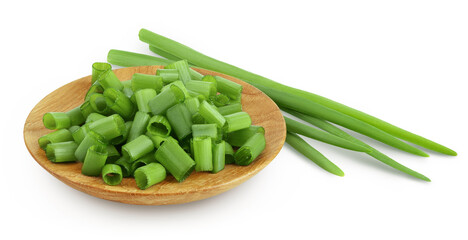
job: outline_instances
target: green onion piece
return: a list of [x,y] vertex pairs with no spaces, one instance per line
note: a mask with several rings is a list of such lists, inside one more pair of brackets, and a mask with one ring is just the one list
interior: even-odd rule
[[108,115],[112,114],[112,109],[110,109],[107,105],[106,100],[103,94],[97,93],[93,93],[95,94],[90,95],[88,100],[90,104],[94,111],[95,112],[104,115],[108,116]]
[[195,166],[195,162],[179,145],[175,140],[171,139],[167,139],[157,150],[155,154],[156,160],[162,164],[166,169],[168,171],[174,176],[177,181],[181,182],[185,180],[190,174],[193,170]]
[[[160,75],[164,84],[169,84],[176,81],[179,81],[179,74],[177,73],[171,74],[173,73],[165,73]],[[169,70],[173,70],[171,69],[166,69]]]
[[131,103],[136,103],[136,101],[133,90],[132,91],[131,87],[124,87],[122,90],[122,91],[126,97],[130,99],[133,102]]
[[192,80],[202,80],[202,79],[204,76],[202,74],[191,68],[189,69],[190,75]]
[[181,61],[174,62],[165,66],[165,69],[176,69],[178,70],[179,78],[184,84],[187,84],[191,79],[190,72],[188,64],[189,63],[185,60],[179,60]]
[[79,126],[76,125],[72,126],[69,128],[67,129],[71,132],[69,133],[72,133],[76,131],[81,127]]
[[164,58],[174,61],[178,61],[183,60],[173,55],[161,50],[158,48],[150,45],[149,47],[150,51],[151,51],[156,54]]
[[179,140],[184,139],[184,138],[192,133],[192,117],[189,111],[184,103],[180,103],[168,109],[166,115],[169,122],[176,135]]
[[101,173],[103,181],[107,184],[112,186],[119,185],[121,182],[123,177],[122,170],[120,166],[116,164],[107,164],[102,168],[102,172]]
[[117,90],[121,90],[123,89],[123,85],[119,79],[117,77],[114,72],[109,70],[105,72],[100,75],[98,80],[99,84],[103,87],[104,90],[111,88],[113,88]]
[[172,63],[173,61],[161,58],[131,52],[113,49],[108,52],[107,58],[107,62],[119,66],[127,67],[140,66],[162,65],[166,65]]
[[135,111],[134,107],[130,99],[123,93],[113,88],[109,88],[104,91],[104,97],[105,95],[107,105],[116,113],[126,120],[130,120],[132,118]]
[[198,113],[198,110],[200,103],[198,99],[199,98],[191,97],[185,99],[184,103],[192,116],[196,113]]
[[242,107],[241,103],[236,103],[227,105],[219,107],[218,108],[218,112],[222,115],[224,116],[235,113],[240,112],[242,111]]
[[96,145],[101,145],[105,147],[106,146],[105,141],[105,139],[100,135],[92,131],[89,131],[79,145],[75,152],[75,156],[78,161],[83,162],[86,156],[88,150],[91,146]]
[[135,94],[135,97],[138,109],[141,112],[149,113],[151,111],[148,104],[149,100],[153,99],[157,95],[155,90],[153,89],[140,89],[142,90],[138,90]]
[[68,142],[64,142],[52,143],[48,144],[45,150],[46,150],[46,157],[52,162],[57,163],[70,162],[74,162],[77,160],[74,154],[78,146],[75,142],[71,141],[66,141]]
[[89,100],[89,99],[91,95],[96,93],[100,93],[102,94],[104,90],[102,86],[101,86],[99,82],[96,82],[91,85],[91,86],[88,90],[85,96],[85,101]]
[[87,118],[86,119],[85,123],[89,123],[94,122],[98,120],[106,118],[107,117],[99,113],[94,112],[90,114],[89,114]]
[[210,99],[215,106],[220,107],[224,106],[230,103],[230,100],[228,96],[224,94],[221,93],[214,96],[211,96]]
[[185,83],[187,90],[200,94],[208,98],[211,96],[215,96],[217,92],[216,86],[214,83],[201,81],[190,81]]
[[96,62],[92,64],[92,74],[91,83],[94,84],[98,79],[100,75],[112,69],[111,65],[108,63],[100,62]]
[[128,136],[130,132],[131,126],[132,128],[133,121],[129,121],[125,122],[125,132],[121,135],[117,137],[112,139],[109,143],[113,145],[118,145],[123,143],[127,141]]
[[161,91],[165,90],[165,89],[169,88],[174,85],[178,87],[179,87],[180,91],[181,89],[184,94],[184,97],[187,98],[191,97],[190,93],[189,92],[186,88],[183,82],[178,80],[179,81],[175,81],[168,84],[163,87]]
[[124,134],[125,130],[126,132],[125,121],[117,114],[113,114],[113,115],[91,122],[88,124],[90,130],[95,132],[100,135],[104,138],[107,143],[111,140]]
[[62,129],[55,131],[42,136],[38,139],[39,147],[45,150],[48,144],[53,143],[55,143],[73,141],[73,138],[71,132],[67,129]]
[[85,122],[85,118],[82,113],[80,107],[77,107],[65,113],[68,115],[68,116],[70,120],[72,126],[76,126],[81,125]]
[[242,166],[248,165],[254,161],[261,153],[265,148],[266,144],[264,134],[262,133],[256,133],[251,137],[235,152],[234,157],[235,163],[238,165],[244,165]]
[[230,98],[233,99],[238,99],[241,95],[242,89],[242,85],[236,83],[219,76],[215,76],[215,77],[217,84],[217,91],[226,95]]
[[217,82],[215,77],[211,75],[205,75],[201,80],[201,81],[214,83],[217,88],[216,84],[217,86]]
[[226,142],[227,142],[231,145],[237,147],[239,147],[245,144],[245,142],[255,134],[258,133],[263,133],[263,135],[265,131],[263,127],[259,126],[251,125],[250,127],[227,134]]
[[48,112],[43,115],[43,123],[46,128],[53,130],[68,128],[71,126],[71,122],[70,118],[66,113],[62,112]]
[[178,74],[178,70],[176,69],[157,69],[156,74],[158,76],[160,76],[166,74]]
[[87,118],[91,113],[95,112],[91,106],[92,105],[88,102],[90,101],[85,101],[84,103],[80,105],[80,109],[82,114],[84,118]]
[[290,132],[295,133],[311,138],[339,147],[355,151],[364,152],[369,152],[372,151],[368,148],[336,136],[327,132],[314,128],[296,121],[291,119],[287,117],[284,117],[286,123],[287,129]]
[[148,123],[150,119],[150,115],[147,113],[138,111],[135,115],[130,131],[127,137],[127,143],[131,142],[132,141],[138,137],[146,132],[146,130]]
[[113,163],[121,157],[120,153],[114,145],[110,145],[110,144],[106,146],[108,154],[106,161],[106,164]]
[[228,115],[224,116],[224,117],[226,121],[225,129],[227,133],[233,132],[236,131],[250,127],[252,122],[250,117],[248,113],[244,112],[238,112]]
[[225,147],[225,164],[233,164],[235,163],[234,158],[234,151],[232,147],[228,142],[224,141]]
[[104,166],[106,162],[107,156],[107,150],[106,146],[100,145],[92,145],[87,151],[87,153],[83,163],[81,171],[83,175],[92,176],[99,176],[101,173]]
[[197,113],[193,115],[192,118],[192,123],[195,124],[205,124],[206,122],[204,118],[202,117],[200,113]]
[[145,74],[139,73],[135,73],[132,77],[131,82],[132,80],[132,89],[135,93],[136,92],[141,89],[153,89],[157,92],[160,92],[163,86],[163,82],[162,77],[154,75]]
[[73,132],[72,133],[73,140],[78,144],[80,144],[86,136],[89,131],[90,131],[89,128],[88,124],[85,124],[78,129]]
[[199,137],[197,138],[193,138],[193,145],[194,159],[196,163],[195,168],[196,171],[212,171],[213,169],[212,148],[212,143],[210,138],[204,137]]
[[158,163],[151,163],[147,165],[139,168],[135,171],[134,176],[138,187],[143,190],[148,188],[162,181],[166,178],[166,171],[164,167],[160,164]]
[[132,86],[132,79],[128,80],[122,81],[121,82],[124,88],[130,88],[131,90]]
[[220,142],[213,145],[213,151],[212,155],[213,159],[212,158],[213,164],[213,168],[212,173],[216,173],[224,169],[225,165],[225,142],[223,141]]
[[209,137],[215,139],[218,137],[218,128],[216,124],[196,124],[192,125],[192,135],[194,138],[199,137]]
[[153,115],[156,115],[165,114],[166,110],[173,106],[180,102],[184,102],[185,96],[183,92],[178,86],[172,85],[169,88],[162,90],[162,92],[148,102],[149,108],[150,108]]
[[132,163],[128,157],[123,156],[117,160],[114,164],[115,164],[121,167],[122,172],[122,176],[125,177],[130,177],[132,174],[132,167],[131,169]]
[[415,171],[404,166],[372,147],[358,139],[352,136],[339,128],[321,119],[316,118],[300,113],[293,111],[289,109],[281,109],[307,122],[332,134],[342,138],[348,140],[366,147],[373,150],[367,154],[387,165],[412,176],[421,179],[425,181],[430,181],[430,179],[423,175]]
[[134,173],[136,169],[137,169],[143,166],[148,165],[148,164],[157,162],[156,158],[155,160],[154,152],[153,151],[133,162],[131,166],[132,173]]
[[147,125],[147,130],[151,135],[165,137],[163,138],[168,137],[171,132],[172,128],[167,118],[161,115],[156,115],[152,117],[151,117]]
[[209,123],[213,123],[217,124],[218,127],[223,127],[226,121],[224,117],[220,114],[214,106],[210,105],[207,101],[203,101],[200,105],[199,110],[200,115]]
[[155,135],[150,134],[152,133],[147,132],[146,135],[152,140],[155,147],[158,148],[167,140],[170,139],[176,142],[179,142],[171,136],[163,137],[165,136]]
[[318,151],[297,135],[288,131],[286,139],[286,142],[303,155],[311,160],[323,169],[329,172],[338,176],[344,176],[343,171]]
[[130,142],[129,142],[122,146],[122,155],[128,157],[132,162],[140,158],[154,150],[154,146],[152,141],[148,136],[144,135],[140,135],[140,136]]

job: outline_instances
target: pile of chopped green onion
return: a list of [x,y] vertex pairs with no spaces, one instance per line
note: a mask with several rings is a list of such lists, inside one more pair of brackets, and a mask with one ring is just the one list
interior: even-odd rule
[[[223,73],[240,79],[253,85],[268,95],[284,111],[313,125],[314,127],[285,118],[287,125],[287,135],[286,142],[325,170],[340,176],[344,176],[344,172],[301,138],[298,134],[351,150],[364,152],[383,163],[407,174],[426,181],[431,181],[427,177],[408,168],[332,124],[339,125],[377,140],[395,148],[420,156],[430,156],[407,142],[447,155],[456,156],[456,152],[442,145],[393,125],[382,120],[324,97],[308,92],[290,87],[261,76],[212,58],[194,50],[180,43],[145,29],[141,29],[139,33],[140,40],[148,44],[150,50],[163,58],[119,50],[109,50],[107,61],[112,64],[124,67],[152,65],[161,65],[172,64],[183,59],[188,61],[190,65]],[[221,104],[225,101],[223,96],[218,98],[216,104]]]
[[45,127],[54,131],[39,138],[38,142],[49,160],[55,163],[82,162],[81,173],[87,176],[100,176],[107,185],[119,185],[124,177],[135,177],[137,188],[146,189],[164,180],[169,172],[178,182],[184,181],[193,171],[217,173],[224,169],[226,164],[248,165],[254,161],[266,147],[264,127],[252,125],[250,115],[242,110],[241,100],[242,86],[219,76],[203,75],[190,68],[186,59],[169,63],[162,69],[158,69],[155,74],[147,74],[135,73],[131,80],[120,81],[114,73],[110,64],[97,62],[92,65],[92,84],[87,93],[83,104],[67,112],[49,112],[43,115],[43,123]]

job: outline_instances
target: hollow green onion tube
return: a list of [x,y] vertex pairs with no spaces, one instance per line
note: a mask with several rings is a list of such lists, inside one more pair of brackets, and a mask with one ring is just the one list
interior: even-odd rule
[[242,111],[242,107],[241,103],[233,103],[235,104],[231,104],[220,107],[218,107],[218,112],[222,115],[224,116],[235,113],[240,112]]
[[210,99],[215,106],[220,107],[227,105],[231,101],[227,95],[221,93],[210,97]]
[[251,137],[235,152],[234,157],[235,163],[238,165],[244,165],[242,166],[248,165],[254,161],[261,153],[265,148],[266,144],[264,134],[262,133],[256,133]]
[[187,84],[190,80],[191,82],[190,69],[186,60],[181,60],[172,63],[165,66],[165,69],[176,69],[178,70],[179,78],[184,84]]
[[336,136],[325,131],[320,130],[301,123],[291,119],[287,117],[284,117],[288,131],[294,133],[318,140],[332,145],[350,150],[362,152],[369,152],[372,151],[368,148]]
[[190,93],[189,93],[184,84],[182,81],[178,80],[170,83],[164,86],[161,91],[165,91],[164,90],[171,87],[172,86],[177,86],[184,94],[184,101],[186,97],[187,98],[191,97]]
[[147,165],[139,168],[135,171],[134,176],[138,187],[143,190],[148,188],[162,181],[166,178],[166,171],[164,167],[160,164],[158,163],[151,163]]
[[213,168],[212,173],[216,173],[224,169],[225,165],[225,142],[223,141],[221,141],[218,143],[213,144],[212,149],[212,158],[213,164],[212,162]]
[[128,80],[122,81],[121,82],[124,88],[132,88],[132,79]]
[[157,95],[155,90],[153,89],[141,89],[134,93],[138,109],[138,111],[147,113],[151,112],[151,111],[148,104],[149,100],[153,99]]
[[211,105],[206,101],[202,101],[199,108],[199,112],[202,117],[209,123],[213,123],[220,127],[220,128],[224,126],[226,121],[224,117],[219,113],[215,107]]
[[164,58],[174,61],[178,61],[183,60],[173,55],[159,49],[159,48],[149,45],[149,50],[158,55]]
[[103,87],[104,90],[111,88],[113,88],[120,91],[121,90],[123,89],[123,85],[119,79],[117,77],[113,71],[106,71],[99,76],[98,80],[99,84]]
[[197,113],[192,116],[192,120],[193,124],[206,124],[206,122],[204,118],[202,117],[200,113]]
[[166,74],[178,74],[178,70],[176,69],[157,69],[156,74],[158,76],[160,76]]
[[85,124],[78,129],[72,132],[72,136],[74,141],[78,144],[80,144],[86,136],[87,134],[90,130],[88,124]]
[[196,137],[198,138],[193,138],[193,145],[194,159],[196,163],[195,168],[196,171],[212,171],[213,169],[212,148],[212,143],[210,138],[206,137]]
[[89,114],[85,121],[85,123],[89,123],[94,122],[98,120],[106,118],[107,117],[99,113],[94,112],[90,114]]
[[192,133],[192,117],[189,111],[184,103],[180,103],[168,109],[166,115],[168,120],[178,139],[181,140],[183,139]]
[[86,118],[83,115],[81,111],[80,107],[77,107],[70,110],[67,112],[66,113],[68,116],[70,120],[70,124],[73,126],[77,126],[82,125],[85,121]]
[[[290,87],[273,81],[269,79],[204,55],[184,45],[142,28],[139,35],[141,41],[145,42],[182,59],[186,59],[195,65],[204,68],[220,72],[243,80],[251,84],[265,92],[264,87],[274,88],[279,91],[292,94],[292,97],[300,101],[305,101],[305,106],[308,103],[317,103],[345,114],[362,121],[391,134],[391,135],[416,144],[431,150],[437,151],[449,155],[456,155],[456,152],[446,147],[427,139],[402,129],[370,115],[318,95]],[[301,112],[301,109],[297,109]]]
[[193,124],[192,127],[192,135],[194,138],[199,137],[209,137],[215,139],[218,137],[218,129],[216,124]]
[[406,167],[372,147],[347,133],[339,128],[321,119],[316,118],[288,109],[281,109],[307,122],[332,134],[342,138],[364,146],[372,150],[371,152],[367,154],[387,165],[405,173],[417,178],[421,179],[425,181],[430,181],[430,179],[423,175],[413,170]]
[[233,132],[236,131],[250,127],[252,122],[250,117],[248,113],[244,112],[238,112],[229,115],[225,115],[224,117],[226,121],[225,129],[227,133]]
[[87,151],[87,153],[83,163],[81,171],[83,175],[92,176],[99,176],[101,173],[104,166],[106,162],[107,156],[107,150],[106,146],[100,145],[92,145]]
[[70,128],[67,129],[71,132],[69,133],[72,133],[76,131],[81,127],[79,126],[73,125],[75,126],[71,126]]
[[172,140],[176,142],[179,142],[171,136],[163,137],[165,136],[155,135],[150,134],[152,133],[147,132],[146,135],[147,136],[152,140],[155,147],[158,148],[164,143],[164,141],[171,139]]
[[130,142],[129,142],[122,146],[122,155],[124,156],[128,156],[129,158],[132,162],[140,158],[154,150],[154,146],[152,141],[148,136],[144,135],[140,135],[140,136]]
[[132,173],[134,173],[137,168],[147,165],[151,163],[157,162],[156,158],[155,160],[154,152],[153,151],[140,158],[132,163],[131,168]]
[[179,75],[177,70],[175,69],[158,69],[156,73],[156,75],[161,77],[163,82],[163,84],[168,84],[179,80]]
[[228,142],[224,141],[225,147],[225,164],[231,164],[235,163],[234,158],[234,151],[232,147]]
[[120,166],[116,164],[107,164],[102,168],[102,172],[101,173],[103,181],[108,185],[115,186],[115,185],[119,185],[121,182],[123,177],[122,170]]
[[111,65],[108,63],[100,62],[96,62],[92,64],[92,74],[91,83],[93,84],[98,80],[100,75],[112,69]]
[[215,96],[217,92],[216,86],[214,83],[201,81],[190,81],[186,83],[185,84],[185,85],[188,91],[191,91],[202,95],[208,98],[211,96]]
[[57,163],[70,162],[74,162],[77,160],[74,154],[78,146],[75,142],[71,141],[66,141],[68,142],[64,142],[52,143],[48,144],[45,150],[46,150],[46,157],[52,162]]
[[168,137],[171,132],[172,128],[167,118],[161,115],[156,115],[152,117],[151,117],[147,125],[147,130],[151,135],[164,137]]
[[195,70],[191,68],[189,68],[190,75],[192,80],[200,80],[205,76]]
[[130,120],[132,118],[135,111],[134,106],[129,98],[123,93],[113,88],[108,88],[103,93],[106,99],[106,102],[109,108],[111,108],[114,112],[118,114],[126,120]]
[[185,99],[184,103],[192,116],[196,113],[197,113],[200,105],[198,98],[194,97],[190,97]]
[[125,177],[129,177],[131,176],[133,172],[132,171],[132,164],[131,160],[127,157],[125,156],[123,156],[117,160],[114,164],[115,164],[121,167],[122,172],[122,176]]
[[150,119],[150,115],[147,113],[138,111],[135,115],[130,131],[127,137],[127,143],[131,142],[132,141],[138,137],[146,132],[146,130],[148,123]]
[[95,112],[104,115],[108,116],[108,115],[112,114],[112,109],[110,109],[107,105],[106,100],[103,94],[97,93],[93,93],[95,94],[90,95],[88,100],[90,104],[94,111]]
[[85,96],[85,101],[89,100],[89,99],[91,95],[96,93],[100,93],[102,94],[104,90],[102,86],[101,86],[99,82],[96,82],[91,85],[91,86],[88,90]]
[[116,65],[126,67],[140,66],[161,65],[166,65],[172,63],[173,61],[161,58],[131,52],[113,49],[108,52],[107,58],[107,62]]
[[121,117],[117,114],[113,114],[113,115],[91,122],[88,124],[90,130],[95,132],[100,135],[104,138],[106,142],[108,142],[115,138],[124,134],[126,130],[125,123],[125,122],[122,117]]
[[53,143],[66,142],[70,141],[74,141],[74,140],[71,133],[68,129],[61,129],[56,131],[55,131],[42,136],[38,139],[38,141],[40,148],[45,150],[48,144]]
[[106,161],[106,164],[111,163],[115,163],[115,161],[119,159],[121,157],[120,153],[114,145],[110,145],[110,144],[106,147],[108,154]]
[[153,115],[156,115],[165,114],[166,110],[173,106],[180,102],[183,102],[185,99],[185,95],[181,89],[177,86],[173,85],[165,89],[155,97],[148,102],[149,108],[150,108]]
[[195,164],[194,160],[183,150],[175,140],[171,139],[167,139],[157,150],[155,153],[155,157],[157,161],[163,165],[166,169],[168,171],[174,176],[177,181],[181,182],[185,180],[190,174],[194,170]]
[[70,118],[66,113],[62,112],[48,112],[43,115],[43,123],[46,128],[53,130],[68,128],[71,126],[71,122]]
[[344,172],[340,168],[330,161],[323,155],[300,137],[294,133],[288,132],[286,138],[286,142],[299,152],[323,169],[329,172],[338,176],[344,176]]
[[160,92],[163,86],[163,82],[162,77],[154,75],[145,74],[139,73],[135,73],[132,77],[131,81],[132,89],[135,92],[142,89],[153,89],[157,92]]
[[90,102],[88,100],[86,101],[82,104],[80,106],[81,113],[82,113],[85,119],[92,113],[95,112],[91,106]]
[[78,161],[83,162],[85,158],[87,151],[91,146],[96,145],[100,145],[104,146],[106,145],[105,140],[102,136],[92,131],[89,131],[79,145],[75,152],[75,156]]
[[214,78],[216,79],[217,85],[216,87],[218,92],[222,93],[226,95],[230,98],[232,99],[236,99],[240,98],[242,90],[242,85],[236,83],[219,76],[215,76]]
[[128,136],[130,132],[131,126],[132,128],[133,121],[129,121],[125,122],[125,130],[122,135],[119,136],[112,139],[109,143],[113,145],[118,145],[123,143],[127,141]]
[[251,125],[250,127],[236,131],[227,134],[226,142],[227,142],[231,145],[237,147],[239,147],[245,144],[245,142],[255,134],[260,133],[264,134],[265,132],[264,128],[260,126]]

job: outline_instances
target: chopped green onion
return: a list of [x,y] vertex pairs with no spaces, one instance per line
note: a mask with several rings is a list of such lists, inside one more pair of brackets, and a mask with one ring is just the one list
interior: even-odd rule
[[87,151],[87,153],[81,170],[82,174],[89,176],[98,176],[101,174],[102,170],[106,162],[107,156],[107,150],[106,146],[100,145],[92,145]]
[[126,67],[142,66],[159,65],[166,65],[172,63],[173,61],[161,58],[131,52],[113,49],[108,52],[107,58],[107,62],[116,65]]
[[167,118],[161,115],[156,115],[152,117],[151,117],[147,125],[147,130],[151,135],[165,137],[163,138],[168,137],[171,132],[172,128]]
[[135,97],[138,109],[141,112],[149,113],[151,111],[148,104],[149,100],[153,99],[157,95],[155,90],[153,89],[140,89],[142,90],[138,90],[135,94]]
[[180,103],[168,109],[166,114],[167,118],[173,129],[178,139],[181,140],[188,136],[192,131],[192,119],[191,115],[189,111],[184,103]]
[[218,129],[216,124],[196,124],[192,125],[192,135],[194,138],[199,137],[209,137],[215,139],[218,137]]
[[158,148],[167,140],[170,139],[176,142],[179,142],[171,136],[163,137],[165,136],[155,135],[150,134],[152,133],[147,132],[146,135],[152,140],[155,147]]
[[107,149],[108,155],[106,160],[106,164],[111,163],[113,163],[121,157],[119,152],[115,146],[109,144],[108,146],[107,144]]
[[78,161],[83,162],[86,156],[88,150],[91,146],[96,145],[100,145],[105,146],[105,139],[100,135],[92,131],[89,131],[79,145],[75,152],[75,156]]
[[138,187],[143,190],[148,188],[162,181],[166,178],[166,171],[164,167],[160,164],[158,163],[151,163],[147,165],[139,168],[135,171],[134,176]]
[[69,162],[73,162],[77,160],[74,154],[78,146],[75,142],[71,141],[66,141],[68,142],[64,142],[52,143],[48,144],[45,150],[46,150],[46,156],[51,162],[58,163]]
[[43,123],[46,128],[53,130],[68,128],[71,126],[71,122],[70,118],[66,113],[62,112],[49,112],[43,115]]
[[132,90],[135,92],[142,89],[153,89],[157,92],[160,92],[163,86],[163,82],[162,77],[154,75],[145,74],[139,73],[135,73],[132,77],[131,81],[132,85]]
[[117,136],[119,137],[113,138],[110,142],[110,144],[117,145],[121,144],[127,141],[128,136],[130,132],[131,126],[132,128],[133,121],[129,121],[125,122],[125,130],[123,134],[124,135]]
[[161,50],[158,48],[150,45],[149,47],[150,51],[151,51],[156,54],[167,59],[174,61],[178,61],[183,60],[173,55]]
[[93,93],[95,94],[90,95],[88,100],[91,106],[95,112],[100,114],[108,116],[109,115],[112,113],[112,109],[111,109],[107,106],[106,99],[103,94],[97,93]]
[[213,145],[213,151],[212,155],[213,159],[213,168],[212,173],[216,173],[224,169],[225,165],[225,143],[224,141],[220,141],[220,142]]
[[214,83],[217,88],[217,82],[215,77],[211,75],[206,75],[202,77],[201,81]]
[[130,88],[131,90],[132,86],[132,79],[129,80],[121,81],[122,84],[125,90],[125,88]]
[[193,139],[193,145],[194,159],[196,163],[195,168],[196,171],[212,171],[213,169],[212,148],[212,143],[210,138],[204,137],[198,137]]
[[98,120],[106,118],[107,117],[99,113],[93,112],[94,113],[90,113],[86,119],[85,123],[89,123],[94,122]]
[[132,141],[138,137],[146,132],[146,130],[148,123],[150,119],[150,115],[147,113],[138,111],[135,115],[130,131],[127,137],[127,143],[131,142]]
[[204,76],[202,74],[191,68],[189,69],[190,75],[192,80],[202,80],[202,79]]
[[345,176],[342,170],[324,156],[318,151],[297,135],[288,131],[286,139],[286,142],[299,152],[311,160],[323,169],[329,172],[338,176]]
[[106,142],[108,142],[113,139],[122,135],[123,135],[126,130],[125,126],[125,122],[120,115],[116,114],[113,114],[113,115],[91,122],[88,124],[90,130],[95,132],[100,135],[104,138]]
[[73,141],[73,138],[71,132],[67,129],[62,129],[55,131],[42,136],[38,139],[39,147],[45,150],[48,144],[53,143],[55,143]]
[[200,105],[199,110],[200,115],[209,123],[215,123],[220,128],[224,126],[226,121],[224,117],[220,114],[214,106],[210,105],[207,101],[203,101]]
[[121,167],[122,172],[122,176],[125,177],[130,177],[132,174],[132,163],[128,157],[126,156],[122,156],[122,157],[118,159],[115,163],[117,165]]
[[258,133],[263,133],[263,135],[265,131],[263,127],[259,126],[251,125],[250,127],[233,132],[232,132],[227,135],[226,142],[233,146],[238,147],[242,146],[247,140],[255,134]]
[[89,101],[85,101],[84,103],[80,105],[80,109],[82,114],[84,118],[87,118],[91,113],[95,112],[93,108],[92,108],[90,103]]
[[129,142],[122,146],[122,155],[127,157],[127,155],[132,162],[138,159],[151,152],[154,148],[153,142],[152,141],[148,136],[144,135],[140,135],[140,136],[130,142]]
[[72,136],[74,141],[78,144],[80,144],[86,136],[89,131],[90,131],[89,128],[88,124],[85,124],[78,129],[72,132]]
[[238,165],[244,165],[242,166],[249,165],[254,160],[258,157],[265,148],[266,144],[264,134],[262,133],[256,133],[251,137],[235,152],[234,157],[235,163]]
[[191,91],[202,95],[208,98],[211,96],[215,96],[217,92],[216,86],[214,83],[201,81],[188,81],[190,82],[186,82],[185,85],[188,91]]
[[214,96],[211,96],[210,99],[215,106],[220,107],[227,105],[230,101],[229,97],[226,95],[221,93]]
[[116,164],[106,164],[102,169],[101,176],[102,174],[102,178],[105,183],[112,186],[117,185],[119,185],[121,182],[123,177],[122,170],[120,166]]
[[236,99],[240,98],[242,90],[242,85],[236,83],[219,76],[215,76],[214,78],[216,79],[217,85],[217,91],[226,95],[230,98],[232,99]]
[[104,90],[106,90],[110,88],[113,88],[117,90],[121,90],[123,89],[123,85],[119,79],[117,77],[114,72],[109,70],[101,74],[98,79],[99,84],[103,87]]
[[200,107],[200,103],[198,99],[199,98],[194,97],[190,97],[190,98],[185,99],[184,103],[192,116],[197,113],[198,113],[199,105]]
[[183,92],[178,86],[172,85],[169,88],[165,89],[155,97],[148,102],[149,108],[150,108],[153,115],[156,115],[165,114],[166,110],[173,106],[180,102],[184,102],[185,96]]
[[234,151],[232,147],[228,142],[224,141],[225,147],[225,164],[233,164],[235,163],[234,158]]
[[108,63],[100,62],[96,62],[92,64],[92,74],[91,83],[93,84],[98,80],[100,75],[112,69],[111,65]]
[[218,112],[222,115],[224,116],[235,113],[240,112],[242,111],[242,107],[241,103],[236,103],[227,105],[219,107],[218,108]]
[[190,72],[189,68],[190,69],[186,60],[179,60],[181,61],[174,62],[165,66],[165,69],[176,69],[178,70],[179,78],[184,84],[187,84],[191,79]]
[[155,160],[154,152],[153,151],[140,158],[132,163],[131,168],[132,172],[134,173],[137,168],[147,165],[151,163],[157,162],[156,158]]
[[96,82],[91,85],[91,86],[88,90],[85,96],[85,101],[89,100],[90,96],[96,93],[100,93],[102,94],[104,90],[102,86],[101,86],[99,82]]
[[250,127],[252,122],[250,117],[248,113],[244,112],[239,112],[224,116],[226,123],[225,128],[227,133],[233,132],[236,131]]
[[201,116],[201,114],[197,112],[197,113],[192,116],[192,120],[193,124],[204,124],[206,123],[205,119]]
[[113,88],[109,88],[104,91],[104,97],[105,95],[107,105],[116,113],[118,114],[125,119],[128,120],[132,118],[135,111],[134,107],[130,99],[123,93]]
[[77,126],[82,124],[85,122],[85,118],[82,113],[80,107],[77,107],[65,113],[68,115],[68,116],[70,120],[72,126]]
[[181,182],[185,180],[190,174],[193,170],[195,166],[195,162],[178,144],[175,140],[171,139],[167,139],[157,150],[155,154],[156,160],[162,164],[166,169],[168,171],[174,176],[177,181]]

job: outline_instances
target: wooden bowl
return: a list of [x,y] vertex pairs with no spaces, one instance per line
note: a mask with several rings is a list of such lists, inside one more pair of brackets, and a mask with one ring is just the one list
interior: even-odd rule
[[[87,90],[90,86],[91,76],[81,78],[59,88],[48,95],[35,106],[30,113],[25,123],[24,130],[24,138],[26,146],[33,157],[39,164],[51,174],[66,184],[78,190],[100,198],[130,204],[153,205],[179,204],[204,199],[219,194],[237,186],[253,176],[269,164],[279,152],[284,144],[286,133],[285,122],[277,105],[266,95],[256,88],[238,79],[216,72],[200,69],[194,69],[205,75],[217,75],[243,85],[242,100],[243,110],[250,114],[253,124],[263,126],[265,130],[266,147],[262,154],[249,166],[226,165],[225,169],[216,174],[205,172],[194,172],[182,183],[177,182],[172,176],[168,176],[166,180],[145,190],[141,190],[137,187],[134,178],[124,178],[121,184],[117,186],[106,185],[100,177],[89,177],[81,174],[81,163],[52,163],[46,158],[45,153],[38,145],[38,137],[51,132],[43,126],[42,117],[46,112],[64,112],[78,106],[82,103]],[[118,69],[113,71],[121,81],[130,79],[134,73],[154,74],[162,66],[143,66]]]

